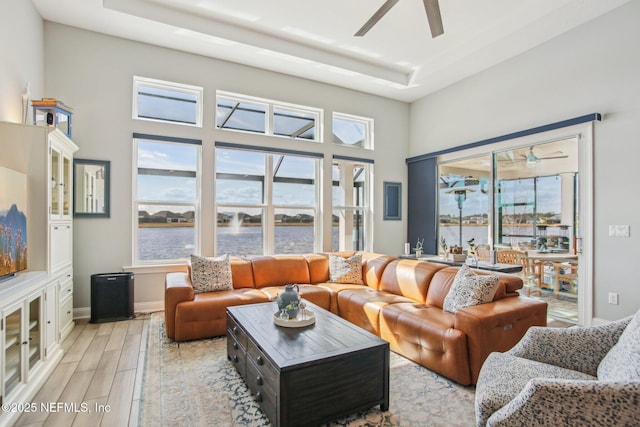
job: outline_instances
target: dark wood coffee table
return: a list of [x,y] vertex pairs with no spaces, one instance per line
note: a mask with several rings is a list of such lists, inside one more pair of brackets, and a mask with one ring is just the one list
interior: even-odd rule
[[274,426],[308,426],[322,424],[377,405],[384,411],[389,407],[389,344],[380,338],[317,306],[307,302],[307,306],[316,316],[315,324],[301,328],[288,328],[275,325],[272,316],[277,310],[276,304],[271,302],[231,307],[227,308],[227,340],[228,356],[247,384],[251,392]]

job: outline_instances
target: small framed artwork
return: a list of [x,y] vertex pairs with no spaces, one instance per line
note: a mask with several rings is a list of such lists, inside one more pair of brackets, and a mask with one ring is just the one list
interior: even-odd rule
[[402,192],[401,187],[401,183],[395,182],[384,182],[384,213],[383,220],[401,220],[402,218],[401,208],[402,204],[401,199]]

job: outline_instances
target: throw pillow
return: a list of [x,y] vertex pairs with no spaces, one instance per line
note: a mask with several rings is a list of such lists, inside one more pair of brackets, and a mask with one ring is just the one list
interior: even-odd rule
[[231,267],[228,254],[215,258],[208,258],[191,254],[191,260],[192,282],[194,293],[198,293],[225,290],[232,290],[233,288]]
[[600,363],[597,370],[597,375],[599,380],[608,381],[635,381],[640,380],[640,310],[633,317],[625,329],[620,336],[617,342],[608,352]]
[[454,313],[462,308],[481,304],[491,302],[495,295],[498,285],[499,277],[494,275],[477,275],[467,266],[463,264],[456,275],[452,286],[444,300],[443,310]]
[[357,254],[347,258],[341,256],[333,255],[329,255],[329,263],[330,281],[335,283],[364,284],[362,276],[362,254]]

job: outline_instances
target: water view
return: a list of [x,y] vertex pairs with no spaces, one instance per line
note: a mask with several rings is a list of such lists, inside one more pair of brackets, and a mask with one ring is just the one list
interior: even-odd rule
[[[140,259],[147,260],[185,258],[194,252],[194,227],[145,227],[139,228],[138,240]],[[217,254],[226,254],[242,256],[262,255],[263,241],[263,228],[259,225],[253,226],[229,227],[217,227]],[[281,225],[275,227],[275,252],[279,254],[294,253],[307,253],[314,252],[314,227],[310,225],[297,225],[287,226]],[[338,226],[333,226],[333,239],[332,240],[337,251],[338,233]]]
[[[138,237],[140,260],[147,260],[185,258],[194,252],[194,228],[190,226],[166,226],[164,227],[140,227]],[[263,227],[259,224],[248,226],[217,226],[217,254],[228,254],[240,256],[249,256],[262,255],[263,241]],[[281,254],[292,253],[307,253],[314,252],[314,225],[276,225],[275,230],[275,253]],[[488,244],[487,226],[478,225],[462,226],[463,242],[465,248],[469,239],[474,238],[476,245]],[[459,227],[453,226],[441,226],[440,232],[450,246],[459,244]],[[531,226],[503,227],[505,234],[521,235],[532,234]],[[332,232],[332,242],[333,250],[338,250],[339,227],[334,225]],[[398,255],[402,252],[403,248],[399,246]],[[417,242],[410,242],[412,247]],[[511,243],[505,239],[504,243]],[[527,239],[517,238],[522,241]]]

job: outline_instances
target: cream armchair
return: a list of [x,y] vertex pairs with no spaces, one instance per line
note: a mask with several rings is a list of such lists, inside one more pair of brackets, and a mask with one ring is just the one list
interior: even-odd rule
[[640,311],[635,316],[600,326],[580,328],[554,328],[532,327],[515,347],[504,353],[491,353],[483,365],[477,382],[475,407],[477,426],[550,426],[617,426],[640,425],[640,411],[637,406],[640,401]]

